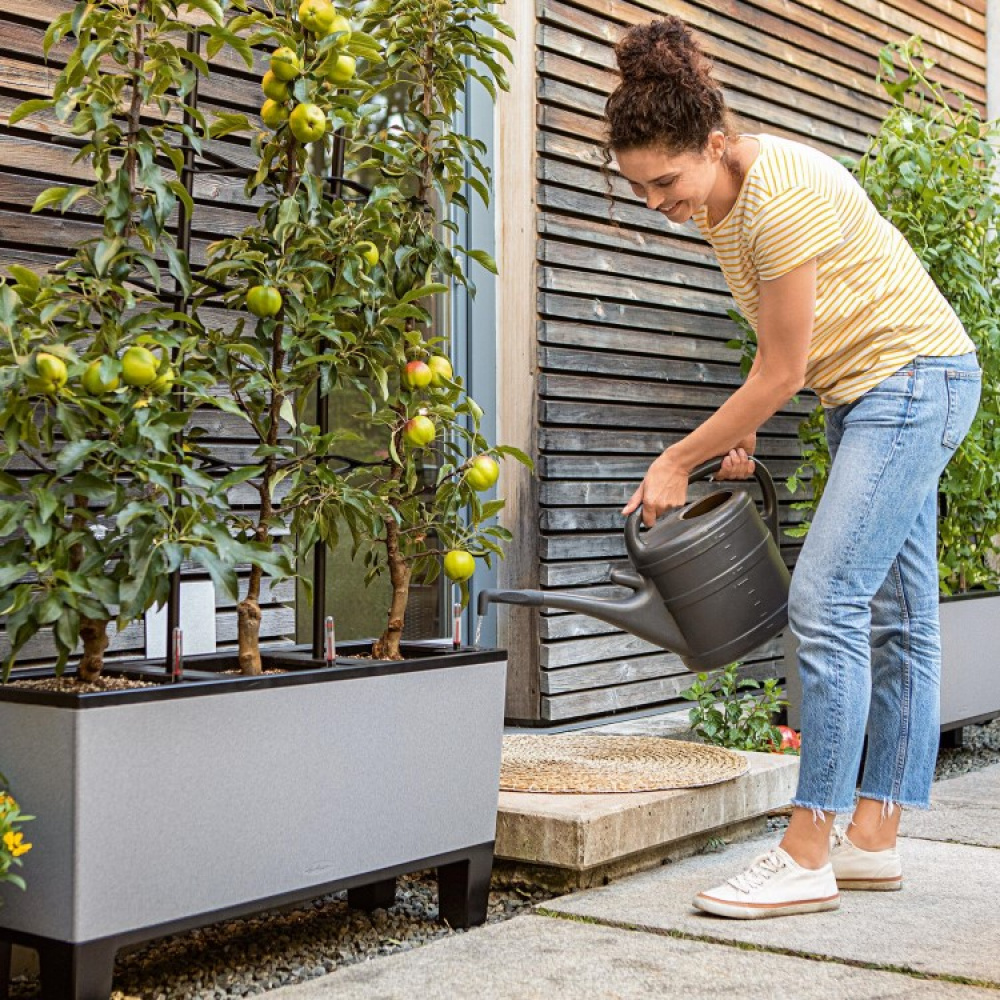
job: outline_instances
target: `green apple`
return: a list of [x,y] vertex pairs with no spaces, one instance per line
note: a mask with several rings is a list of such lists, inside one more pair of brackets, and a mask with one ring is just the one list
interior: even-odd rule
[[475,570],[475,559],[468,551],[461,549],[453,549],[446,553],[443,562],[444,573],[451,581],[462,582],[471,578]]
[[323,111],[318,105],[310,103],[303,103],[296,106],[289,117],[289,126],[296,139],[303,144],[308,144],[317,140],[323,136],[327,127],[327,120]]
[[261,108],[260,115],[264,124],[270,128],[275,129],[279,128],[283,123],[289,119],[289,112],[286,106],[272,99],[265,101]]
[[304,28],[314,34],[324,36],[330,33],[330,29],[337,15],[333,4],[326,0],[303,0],[298,9],[299,21]]
[[453,369],[449,358],[442,355],[432,355],[427,363],[433,373],[432,384],[435,387],[444,387],[447,383],[453,379]]
[[100,396],[117,389],[121,383],[118,375],[114,375],[106,382],[102,377],[100,371],[103,359],[96,359],[89,364],[81,377],[81,383],[85,392],[92,396]]
[[424,415],[419,415],[407,421],[403,430],[403,437],[407,444],[416,448],[427,448],[436,436],[436,429],[432,420]]
[[269,70],[264,75],[262,79],[262,90],[266,98],[282,103],[287,101],[292,93],[288,83],[276,77],[273,71]]
[[327,35],[338,33],[342,36],[338,39],[338,43],[345,43],[351,38],[352,30],[350,23],[345,17],[339,14],[335,14],[329,29],[326,33]]
[[127,385],[135,387],[144,387],[149,385],[157,379],[158,369],[158,360],[147,348],[140,346],[134,346],[127,349],[122,357],[122,377]]
[[280,312],[283,302],[281,294],[276,288],[265,285],[258,285],[249,289],[246,298],[247,309],[255,316],[262,318],[273,317]]
[[332,83],[342,85],[347,83],[354,78],[356,67],[356,58],[345,54],[329,57],[325,65],[323,72],[326,79]]
[[164,394],[171,389],[176,379],[176,373],[173,367],[168,364],[163,370],[159,372],[156,379],[150,384],[149,389],[155,394]]
[[302,68],[301,62],[295,51],[289,47],[284,46],[275,50],[270,59],[270,70],[279,81],[288,82],[295,80],[301,74]]
[[374,243],[366,240],[358,243],[356,249],[365,261],[368,267],[371,268],[378,264],[380,258],[378,250]]
[[53,394],[63,387],[67,380],[67,370],[65,362],[61,358],[46,352],[40,352],[35,357],[35,368],[38,376],[28,377],[27,384],[29,391],[44,394]]
[[483,492],[491,488],[497,481],[499,474],[499,464],[489,455],[479,455],[471,460],[465,476],[466,481],[476,492]]
[[433,373],[427,364],[421,360],[414,360],[407,363],[401,372],[401,379],[405,388],[414,389],[424,388],[431,384]]

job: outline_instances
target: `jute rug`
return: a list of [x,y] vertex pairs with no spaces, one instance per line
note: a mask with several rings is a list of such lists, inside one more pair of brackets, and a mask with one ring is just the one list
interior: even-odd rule
[[569,732],[560,734],[517,734],[504,736],[500,786],[501,790],[522,792],[591,794],[651,791],[699,787],[735,779],[749,769],[749,759],[737,753],[720,747],[654,737]]

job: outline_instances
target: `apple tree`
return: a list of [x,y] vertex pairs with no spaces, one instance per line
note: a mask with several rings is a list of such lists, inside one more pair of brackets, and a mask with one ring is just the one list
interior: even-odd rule
[[193,417],[194,398],[208,390],[213,380],[198,365],[198,322],[176,307],[192,284],[188,262],[171,237],[167,222],[182,203],[190,211],[191,198],[179,180],[184,143],[200,148],[207,125],[187,103],[197,74],[207,67],[185,48],[189,19],[196,13],[212,46],[246,46],[224,26],[224,12],[215,0],[140,0],[132,4],[79,4],[54,20],[45,37],[45,51],[62,42],[69,55],[50,99],[27,101],[10,116],[11,126],[32,113],[48,111],[85,144],[77,156],[89,169],[90,182],[44,190],[33,208],[92,212],[94,236],[78,246],[75,254],[43,275],[15,265],[0,288],[0,613],[5,615],[10,646],[5,675],[33,635],[51,628],[61,670],[82,639],[81,681],[100,674],[112,620],[121,627],[167,596],[170,575],[187,558],[203,564],[229,589],[236,587],[233,567],[245,553],[218,516],[222,496],[216,484],[197,469],[197,439],[183,432]]

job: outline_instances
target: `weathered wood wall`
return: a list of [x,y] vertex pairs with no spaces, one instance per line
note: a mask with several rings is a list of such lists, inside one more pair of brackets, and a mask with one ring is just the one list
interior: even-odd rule
[[[738,358],[724,343],[737,332],[725,313],[732,303],[711,254],[691,227],[677,228],[641,206],[617,177],[612,180],[619,228],[611,223],[600,149],[602,105],[616,82],[612,45],[626,27],[668,13],[682,17],[695,28],[745,132],[764,131],[808,142],[833,155],[861,153],[887,106],[875,81],[878,51],[886,42],[920,34],[939,65],[938,77],[985,106],[985,0],[647,0],[539,0],[537,30],[538,424],[540,582],[544,587],[581,588],[607,582],[609,566],[625,557],[619,509],[661,449],[698,424],[740,383]],[[561,720],[671,701],[692,680],[679,659],[582,615],[539,615],[539,718]],[[780,481],[797,466],[797,423],[813,404],[806,395],[769,421],[759,438],[759,453]],[[775,672],[776,642],[759,652],[754,673]],[[783,525],[796,521],[787,492],[781,488]],[[793,564],[798,546],[786,539],[785,554]]]
[[[74,6],[71,0],[0,0],[0,157],[0,272],[13,262],[41,271],[67,256],[71,246],[100,232],[82,203],[67,217],[51,213],[29,214],[36,196],[47,187],[87,178],[87,166],[72,162],[80,143],[50,111],[29,117],[12,127],[6,125],[9,114],[22,100],[48,96],[69,49],[66,43],[53,49],[47,62],[41,49],[45,28],[55,16]],[[203,174],[195,181],[196,212],[193,221],[193,255],[203,261],[207,244],[223,235],[240,233],[254,218],[254,207],[245,200],[242,179]],[[226,49],[213,60],[213,75],[201,86],[200,103],[204,110],[232,110],[255,113],[262,99],[259,87],[260,72],[250,73],[240,58]],[[220,412],[204,417],[213,451],[223,460],[239,462],[250,457],[251,445],[243,421]],[[264,591],[262,638],[269,639],[294,634],[293,585],[285,584]],[[220,594],[218,598],[217,638],[220,648],[236,644],[236,614],[234,601]],[[114,637],[110,651],[112,658],[144,653],[144,627],[139,621]],[[233,137],[208,146],[245,165],[250,163],[249,143]],[[49,643],[40,635],[24,650],[24,661],[47,658]],[[233,499],[245,503],[252,501],[251,490],[242,486]],[[0,634],[0,654],[7,648]],[[184,578],[199,579],[193,571]]]

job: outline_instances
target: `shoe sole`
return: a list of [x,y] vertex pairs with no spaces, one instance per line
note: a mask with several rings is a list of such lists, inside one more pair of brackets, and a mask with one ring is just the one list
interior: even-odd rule
[[829,910],[837,910],[840,906],[839,894],[832,897],[781,904],[735,904],[700,894],[693,899],[693,905],[699,909],[714,915],[738,919],[759,919],[790,915],[811,913]]
[[902,886],[902,877],[891,877],[889,878],[867,879],[837,879],[838,889],[852,891],[900,891]]

